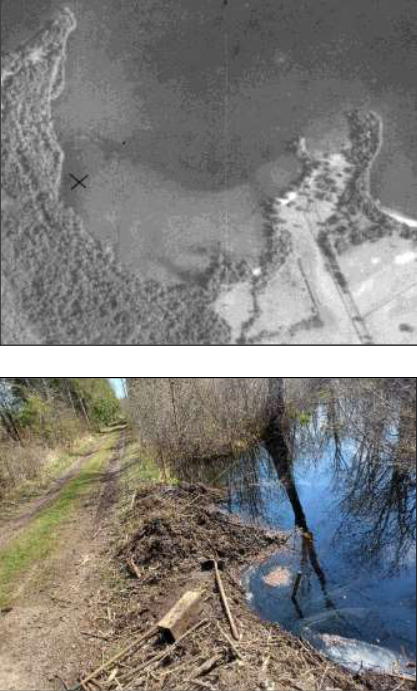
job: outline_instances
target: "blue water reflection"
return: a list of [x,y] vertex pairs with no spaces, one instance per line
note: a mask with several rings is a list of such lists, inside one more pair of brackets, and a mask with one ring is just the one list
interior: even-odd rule
[[[288,470],[293,486],[288,487],[288,478],[278,481],[276,463],[264,446],[249,460],[244,458],[230,475],[229,510],[272,527],[292,532],[287,546],[261,564],[249,569],[246,575],[249,601],[260,616],[313,640],[317,634],[331,634],[380,646],[408,659],[415,657],[415,471],[394,465],[390,458],[374,447],[348,439],[322,442],[309,453],[299,453]],[[288,499],[294,489],[301,505],[301,515],[295,516],[294,503]],[[291,598],[297,573],[303,574],[295,598]]]

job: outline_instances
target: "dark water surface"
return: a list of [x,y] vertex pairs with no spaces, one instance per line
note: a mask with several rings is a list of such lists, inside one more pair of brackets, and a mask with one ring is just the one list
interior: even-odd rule
[[[417,157],[416,123],[417,7],[415,0],[296,0],[228,0],[227,5],[220,0],[2,0],[2,31],[3,49],[9,49],[34,32],[57,6],[67,5],[74,11],[79,25],[69,42],[66,92],[55,106],[58,132],[68,156],[78,157],[80,168],[94,168],[95,163],[105,168],[107,158],[114,154],[134,166],[144,167],[188,190],[212,192],[248,183],[270,189],[271,179],[258,171],[285,156],[288,142],[300,132],[311,136],[313,144],[328,136],[336,141],[340,131],[342,110],[355,105],[376,108],[385,118],[386,144],[374,171],[374,190],[386,205],[410,213],[417,213],[415,189]],[[97,145],[104,154],[97,158]]]
[[[246,575],[249,602],[264,619],[277,622],[323,648],[321,634],[330,634],[357,641],[353,661],[371,659],[377,668],[385,665],[386,649],[404,660],[415,659],[416,636],[415,631],[416,582],[415,567],[415,468],[406,470],[393,464],[392,459],[370,444],[355,442],[338,434],[336,441],[318,432],[314,448],[300,448],[294,461],[290,463],[279,451],[262,447],[250,461],[251,471],[248,478],[248,459],[244,459],[230,474],[230,510],[273,527],[292,532],[287,548],[276,553],[266,561],[249,569]],[[291,598],[297,572],[303,574],[295,598]]]

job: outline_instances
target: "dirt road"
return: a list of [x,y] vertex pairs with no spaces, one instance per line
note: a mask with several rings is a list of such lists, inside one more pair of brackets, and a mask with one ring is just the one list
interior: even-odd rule
[[[4,553],[14,548],[46,513],[53,511],[73,480],[82,488],[82,493],[76,500],[73,509],[55,530],[57,543],[44,559],[41,552],[16,584],[10,606],[0,610],[0,688],[12,691],[20,689],[62,689],[75,683],[82,668],[88,669],[100,657],[107,638],[112,631],[112,614],[107,593],[108,561],[106,557],[106,550],[117,492],[118,477],[124,449],[124,431],[107,436],[99,450],[79,459],[60,480],[60,485],[23,513],[12,526]],[[96,453],[101,453],[99,462],[94,459]],[[95,462],[94,470],[88,465]]]
[[64,486],[78,473],[88,460],[93,455],[94,450],[81,456],[72,464],[68,470],[53,482],[53,486],[43,495],[25,503],[22,509],[22,513],[15,517],[8,519],[0,519],[0,548],[4,546],[10,539],[16,535],[19,530],[23,528],[37,515],[48,506],[52,504]]

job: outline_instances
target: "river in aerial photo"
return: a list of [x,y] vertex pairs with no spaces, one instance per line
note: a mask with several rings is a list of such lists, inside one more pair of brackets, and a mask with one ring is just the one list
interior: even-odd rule
[[[173,281],[186,276],[199,276],[219,247],[256,267],[263,240],[259,201],[276,192],[299,173],[290,145],[299,134],[307,137],[309,148],[338,147],[347,133],[343,112],[355,106],[375,109],[384,119],[384,143],[372,174],[372,189],[383,205],[409,215],[417,215],[417,141],[416,126],[417,6],[414,0],[349,0],[174,0],[2,0],[2,50],[10,50],[34,34],[58,7],[69,6],[78,23],[67,44],[66,88],[53,107],[56,129],[65,154],[61,193],[66,203],[78,211],[90,232],[106,245],[112,245],[123,264],[142,277]],[[72,189],[70,174],[80,177],[88,175],[86,188]]]

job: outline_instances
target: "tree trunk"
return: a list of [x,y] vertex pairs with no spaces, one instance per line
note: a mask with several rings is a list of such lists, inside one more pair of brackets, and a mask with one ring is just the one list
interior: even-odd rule
[[3,424],[9,437],[15,441],[22,443],[22,440],[19,431],[15,422],[12,415],[8,411],[4,409],[0,411],[0,416],[3,422]]

